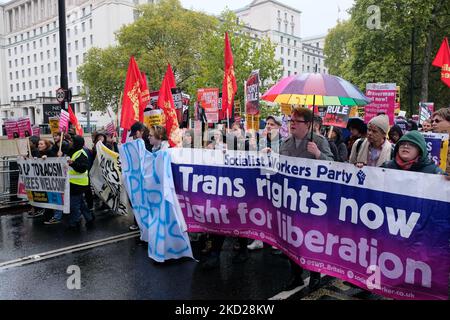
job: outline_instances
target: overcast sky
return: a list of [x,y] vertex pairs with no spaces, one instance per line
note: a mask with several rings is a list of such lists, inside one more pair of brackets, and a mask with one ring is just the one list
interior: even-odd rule
[[[295,8],[302,12],[301,19],[301,37],[307,37],[327,33],[327,30],[335,25],[338,18],[338,7],[340,10],[339,16],[340,20],[349,18],[346,10],[352,6],[354,0],[277,0],[280,2]],[[226,7],[232,10],[238,9],[244,7],[252,2],[252,0],[180,0],[183,6],[189,9],[193,9],[216,15],[220,13]],[[9,2],[9,0],[0,0],[0,3],[4,3]]]

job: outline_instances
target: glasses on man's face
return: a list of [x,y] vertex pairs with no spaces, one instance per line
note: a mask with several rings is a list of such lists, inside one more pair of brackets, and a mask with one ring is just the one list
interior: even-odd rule
[[289,119],[288,121],[291,123],[298,123],[296,124],[301,123],[307,123],[308,121],[303,120]]
[[442,121],[438,119],[435,119],[431,120],[431,123],[436,123],[436,124],[441,122]]

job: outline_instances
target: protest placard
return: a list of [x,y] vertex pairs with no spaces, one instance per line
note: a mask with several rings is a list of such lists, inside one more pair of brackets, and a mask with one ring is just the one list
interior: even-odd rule
[[130,210],[127,194],[122,182],[122,171],[119,154],[110,150],[100,141],[96,145],[97,154],[90,172],[90,182],[95,192],[106,205],[114,212],[120,215],[126,215]]
[[245,113],[248,115],[258,115],[260,111],[259,106],[259,70],[257,70],[252,72],[250,76],[245,83]]
[[59,131],[67,133],[69,128],[69,119],[70,117],[68,112],[64,110],[61,110],[61,112],[59,120]]
[[350,109],[350,107],[346,106],[327,106],[326,108],[325,115],[323,118],[323,125],[326,125],[338,127],[345,128],[349,119]]
[[30,118],[26,117],[21,117],[20,119],[19,117],[17,124],[18,124],[19,136],[20,138],[24,138],[28,137],[32,135],[32,130]]
[[35,125],[32,128],[32,133],[33,131],[32,135],[35,136],[40,137],[40,127]]
[[438,166],[444,171],[446,171],[447,158],[448,154],[449,138],[448,134],[435,133],[427,132],[422,132],[426,142],[428,153],[429,158]]
[[57,117],[50,117],[48,121],[50,129],[52,135],[58,132],[59,132],[59,118]]
[[390,125],[394,125],[394,115],[396,100],[395,102],[396,97],[397,87],[395,83],[368,83],[366,87],[366,96],[371,99],[371,103],[365,106],[364,122],[367,123],[374,117],[381,113],[385,114],[389,117],[389,121]]
[[50,209],[61,210],[66,213],[70,213],[70,191],[67,158],[61,158],[33,159],[18,157],[19,175],[19,184],[23,182],[23,190],[25,190],[28,200],[32,206]]
[[4,119],[4,124],[8,139],[14,139],[19,138],[19,133],[18,124],[17,120],[13,119],[6,119],[5,121]]

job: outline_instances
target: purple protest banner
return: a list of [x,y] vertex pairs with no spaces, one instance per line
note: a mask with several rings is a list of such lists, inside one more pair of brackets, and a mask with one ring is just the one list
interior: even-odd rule
[[303,159],[279,156],[263,155],[253,152],[224,152],[213,150],[171,149],[173,180],[189,232],[208,232],[258,239],[281,249],[293,261],[304,268],[339,278],[387,297],[398,299],[448,299],[448,274],[450,266],[449,238],[450,230],[450,205],[448,197],[450,186],[443,176],[369,167],[359,169],[349,164]]
[[17,120],[10,119],[8,120],[4,120],[4,123],[8,139],[12,139],[19,138],[19,133],[18,124]]
[[69,122],[69,117],[70,117],[68,112],[62,109],[61,112],[59,120],[59,130],[66,133],[68,132]]
[[438,166],[442,168],[445,172],[446,167],[448,151],[448,145],[449,135],[447,134],[436,133],[426,132],[422,132],[426,142],[427,148],[429,154],[429,158]]
[[21,117],[23,118],[19,118],[17,124],[18,124],[19,136],[20,138],[24,138],[28,137],[32,135],[32,129],[30,119],[26,117]]

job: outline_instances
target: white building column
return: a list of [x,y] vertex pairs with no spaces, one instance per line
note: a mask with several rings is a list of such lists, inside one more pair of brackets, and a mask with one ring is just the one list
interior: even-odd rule
[[34,0],[31,0],[30,7],[31,13],[31,17],[30,22],[32,26],[35,22],[36,21],[35,16],[35,7]]
[[14,31],[16,29],[16,25],[15,12],[15,8],[14,8],[10,11],[12,11],[12,30],[10,31]]

